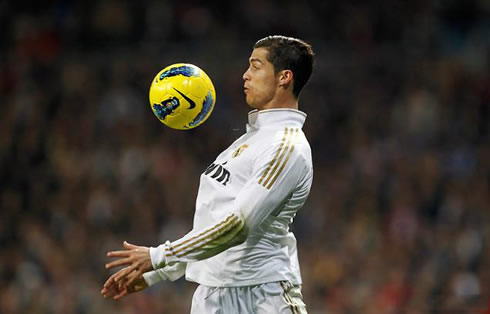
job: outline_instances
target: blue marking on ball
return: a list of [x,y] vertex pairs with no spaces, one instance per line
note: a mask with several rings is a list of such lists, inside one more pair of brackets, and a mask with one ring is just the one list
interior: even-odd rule
[[164,72],[160,75],[160,80],[162,80],[165,78],[174,76],[181,75],[188,77],[195,77],[199,76],[199,71],[197,68],[188,66],[178,66],[180,67],[175,67],[168,70]]
[[202,108],[198,115],[194,118],[194,120],[189,123],[189,127],[192,127],[200,123],[208,114],[211,111],[212,107],[214,101],[211,92],[208,91],[208,93],[205,98],[203,102]]
[[172,113],[175,109],[179,107],[180,103],[178,99],[179,98],[173,98],[173,97],[163,101],[159,104],[154,104],[152,105],[154,110],[155,115],[161,120],[164,120],[166,116]]

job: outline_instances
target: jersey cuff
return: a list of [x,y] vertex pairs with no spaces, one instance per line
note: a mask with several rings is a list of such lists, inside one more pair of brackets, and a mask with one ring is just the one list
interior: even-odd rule
[[165,267],[167,265],[166,254],[167,249],[170,244],[170,241],[166,241],[165,243],[160,245],[157,247],[150,247],[150,256],[152,265],[154,270]]
[[150,287],[159,282],[163,280],[167,280],[167,278],[165,278],[164,274],[158,271],[158,270],[147,272],[142,274],[143,278],[148,286]]

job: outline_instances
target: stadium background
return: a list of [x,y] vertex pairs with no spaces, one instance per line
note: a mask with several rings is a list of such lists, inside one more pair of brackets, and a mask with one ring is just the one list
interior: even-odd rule
[[[298,239],[304,286],[303,291],[310,313],[468,313],[487,308],[490,291],[490,177],[489,112],[490,4],[483,0],[453,1],[301,1],[126,1],[104,0],[100,1],[2,1],[0,5],[0,131],[0,313],[187,313],[195,285],[187,282],[164,283],[118,302],[104,300],[98,293],[109,274],[104,268],[106,251],[120,247],[123,240],[151,246],[182,235],[190,229],[199,176],[216,155],[244,131],[247,109],[242,90],[242,79],[253,44],[259,38],[272,34],[295,35],[312,43],[318,58],[313,77],[300,98],[300,109],[310,114],[304,127],[314,153],[315,179],[310,198],[292,226]],[[214,113],[206,123],[194,131],[182,132],[163,127],[153,115],[146,99],[151,78],[166,65],[182,61],[194,63],[205,69],[214,82],[218,96]]]

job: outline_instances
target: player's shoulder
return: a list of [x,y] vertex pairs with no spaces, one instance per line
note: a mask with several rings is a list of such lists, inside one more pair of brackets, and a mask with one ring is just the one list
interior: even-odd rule
[[258,149],[264,152],[268,152],[270,154],[275,154],[278,152],[289,154],[292,158],[296,156],[308,159],[311,159],[311,149],[307,139],[300,126],[291,126],[286,125],[286,126],[274,128],[269,128],[257,135]]
[[297,126],[285,126],[274,130],[271,142],[270,141],[269,145],[275,145],[273,146],[282,145],[294,145],[295,148],[310,149],[310,146],[306,137],[301,127]]
[[301,127],[296,125],[283,125],[285,126],[266,128],[260,130],[260,134],[259,138],[263,141],[271,145],[278,144],[289,141],[293,141],[298,142],[303,141],[307,141]]

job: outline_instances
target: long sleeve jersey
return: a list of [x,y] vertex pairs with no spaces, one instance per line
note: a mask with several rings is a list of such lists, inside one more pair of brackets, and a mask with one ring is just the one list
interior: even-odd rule
[[311,149],[302,129],[306,116],[303,112],[292,109],[271,109],[249,112],[247,132],[219,155],[216,159],[201,175],[192,231],[174,242],[169,241],[155,248],[150,248],[151,261],[155,271],[144,273],[144,277],[149,286],[162,279],[176,280],[185,273],[188,280],[209,286],[238,286],[253,285],[269,282],[287,280],[294,284],[301,284],[301,279],[295,237],[289,230],[289,225],[306,200],[312,184],[313,172],[311,156]]

